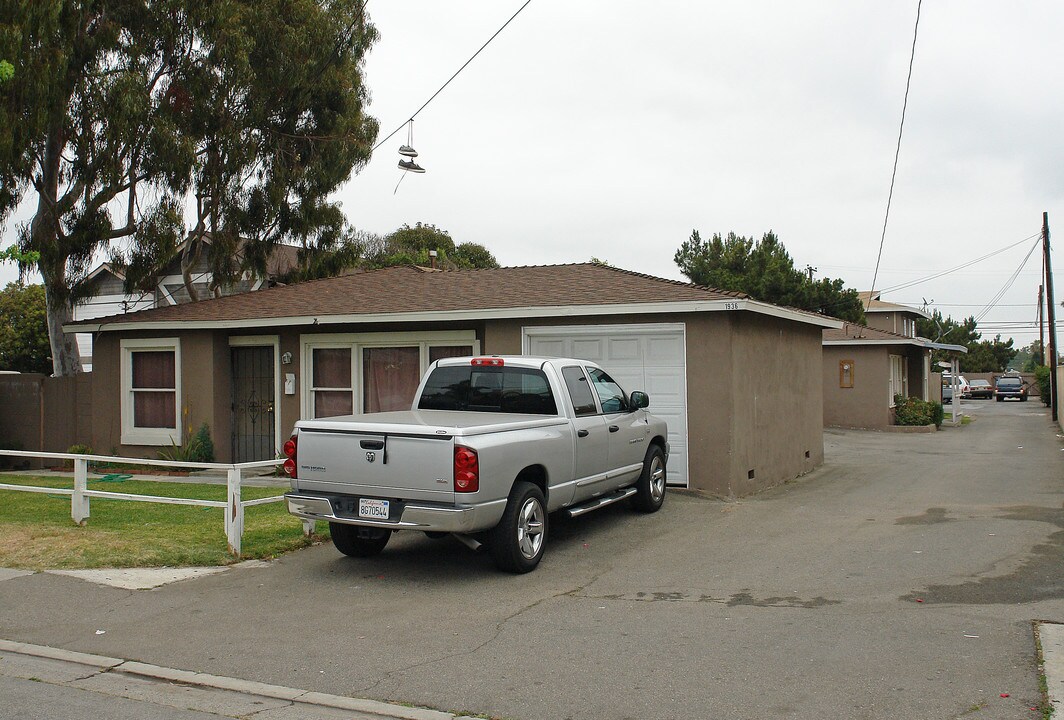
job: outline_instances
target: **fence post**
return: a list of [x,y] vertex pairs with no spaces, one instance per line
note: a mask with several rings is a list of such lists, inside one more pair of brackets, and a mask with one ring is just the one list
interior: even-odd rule
[[316,521],[312,520],[305,519],[302,521],[303,527],[304,535],[309,537],[314,534],[315,529]]
[[78,526],[84,526],[90,514],[89,498],[84,495],[87,488],[87,477],[88,459],[79,457],[74,459],[74,491],[71,497],[71,517]]
[[225,526],[228,543],[228,552],[235,556],[239,556],[241,552],[241,541],[244,524],[244,508],[241,502],[241,468],[232,466],[227,473],[227,504],[225,520]]

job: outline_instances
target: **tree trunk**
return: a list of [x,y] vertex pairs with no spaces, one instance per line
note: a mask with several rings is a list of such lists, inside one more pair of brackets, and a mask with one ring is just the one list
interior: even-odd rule
[[58,301],[46,291],[48,329],[53,365],[53,372],[55,376],[72,376],[81,371],[81,361],[75,335],[62,332],[63,325],[72,320],[72,307],[69,301]]
[[81,370],[80,354],[74,337],[63,333],[63,324],[72,320],[72,307],[66,282],[66,262],[70,254],[59,243],[59,220],[56,215],[63,135],[61,127],[56,127],[50,132],[42,167],[42,183],[39,189],[37,210],[30,224],[30,241],[33,249],[41,253],[38,268],[44,281],[47,309],[48,329],[54,376],[73,376]]

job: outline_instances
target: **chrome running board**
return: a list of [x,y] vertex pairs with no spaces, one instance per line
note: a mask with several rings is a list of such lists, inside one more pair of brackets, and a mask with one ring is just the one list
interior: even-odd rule
[[565,513],[574,518],[600,508],[625,499],[636,493],[637,489],[633,486],[622,489],[610,495],[597,497],[578,505],[566,509]]

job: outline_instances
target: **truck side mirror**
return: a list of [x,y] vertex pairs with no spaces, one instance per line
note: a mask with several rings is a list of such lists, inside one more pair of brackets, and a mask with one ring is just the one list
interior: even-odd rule
[[632,391],[630,398],[630,405],[633,410],[647,408],[649,405],[649,397],[645,392],[639,391]]

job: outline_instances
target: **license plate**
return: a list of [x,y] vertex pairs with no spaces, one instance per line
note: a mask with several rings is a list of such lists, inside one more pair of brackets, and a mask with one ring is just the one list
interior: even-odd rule
[[358,516],[362,518],[375,519],[388,519],[389,515],[389,501],[372,499],[359,498]]

